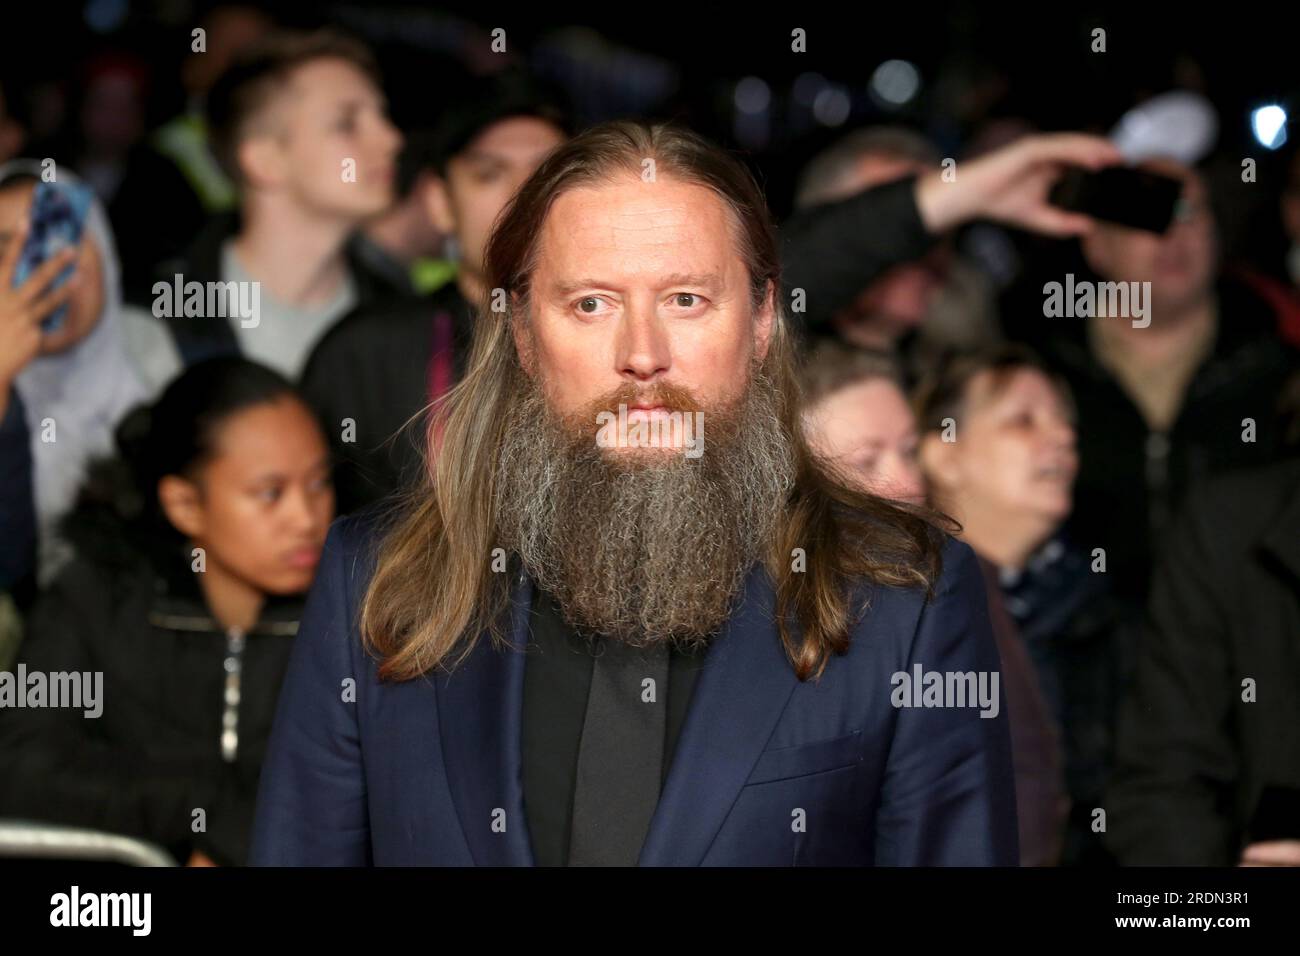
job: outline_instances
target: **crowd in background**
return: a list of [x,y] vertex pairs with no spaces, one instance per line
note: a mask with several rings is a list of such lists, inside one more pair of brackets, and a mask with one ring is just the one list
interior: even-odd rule
[[[44,132],[22,77],[3,77],[0,111],[0,670],[103,672],[107,707],[97,720],[61,708],[0,709],[0,817],[83,825],[152,839],[189,863],[239,864],[246,858],[258,773],[297,621],[332,518],[383,504],[426,473],[420,414],[463,373],[477,308],[487,300],[482,257],[494,219],[548,152],[584,125],[564,91],[517,68],[482,75],[447,97],[429,89],[424,117],[398,128],[380,61],[364,42],[344,33],[286,31],[252,8],[220,7],[205,20],[206,48],[183,63],[184,112],[148,130],[143,76],[135,60],[105,54],[81,65],[79,103],[57,135]],[[786,284],[809,295],[796,315],[806,343],[803,390],[806,426],[825,462],[879,495],[931,506],[956,519],[983,566],[1011,722],[1024,865],[1271,862],[1257,847],[1300,837],[1259,812],[1300,791],[1300,170],[1294,149],[1269,206],[1281,253],[1227,240],[1219,209],[1234,202],[1209,153],[1172,155],[1155,141],[1132,159],[1182,184],[1173,224],[1161,235],[1101,221],[1077,240],[1038,235],[978,220],[931,233],[914,205],[917,178],[942,167],[945,149],[914,126],[885,122],[843,132],[802,166],[786,221]],[[95,197],[79,249],[16,282],[24,225],[53,157],[56,183],[84,183]],[[1150,282],[1149,326],[1118,316],[1047,318],[1042,287],[1069,274],[1081,282]],[[184,306],[190,284],[258,290],[255,313]],[[957,164],[1010,147],[1034,131],[1002,121],[971,131]],[[854,255],[810,257],[814,233]],[[41,321],[58,312],[63,324],[43,334]],[[73,282],[53,281],[71,263]]]

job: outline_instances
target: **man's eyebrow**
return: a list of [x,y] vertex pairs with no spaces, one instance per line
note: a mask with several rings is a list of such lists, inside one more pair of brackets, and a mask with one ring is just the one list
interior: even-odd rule
[[[704,288],[715,292],[721,289],[723,285],[721,278],[716,273],[675,273],[663,277],[659,282],[659,288],[678,287],[691,287]],[[572,281],[555,283],[553,290],[555,294],[562,296],[569,295],[587,289],[607,287],[608,283],[592,278],[585,278]]]
[[672,286],[701,287],[713,290],[721,289],[723,284],[720,276],[714,273],[691,273],[685,274],[680,273],[665,276],[662,282],[663,287]]

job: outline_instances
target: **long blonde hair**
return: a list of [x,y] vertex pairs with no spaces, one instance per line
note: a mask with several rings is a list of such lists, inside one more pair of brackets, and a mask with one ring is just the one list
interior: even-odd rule
[[[831,654],[846,650],[856,613],[851,604],[853,587],[865,583],[930,589],[940,573],[941,519],[921,509],[898,505],[861,491],[809,451],[800,422],[797,341],[781,306],[780,265],[775,232],[760,188],[742,163],[695,133],[675,125],[620,121],[596,125],[558,148],[524,184],[497,221],[484,258],[489,301],[481,303],[464,379],[430,409],[430,435],[438,438],[427,481],[413,490],[381,538],[375,570],[361,607],[360,630],[369,649],[380,659],[380,677],[402,681],[461,662],[483,633],[501,642],[513,576],[492,569],[497,530],[494,473],[507,413],[523,377],[511,329],[526,314],[528,286],[544,221],[554,200],[569,188],[606,182],[620,174],[641,175],[653,159],[655,174],[711,188],[733,212],[756,306],[771,294],[776,318],[764,367],[780,390],[780,416],[796,457],[796,482],[763,564],[776,586],[778,630],[799,679],[821,674]],[[801,549],[806,566],[796,568],[795,549]]]

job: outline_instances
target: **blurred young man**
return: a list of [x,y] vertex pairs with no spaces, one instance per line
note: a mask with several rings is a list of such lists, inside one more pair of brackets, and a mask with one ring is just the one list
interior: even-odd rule
[[423,432],[401,429],[429,403],[441,397],[465,371],[473,310],[484,300],[483,258],[490,228],[523,181],[569,133],[565,113],[554,99],[517,73],[484,84],[475,98],[450,104],[431,145],[432,163],[420,189],[431,225],[452,239],[457,276],[431,296],[408,302],[382,301],[357,311],[334,328],[315,349],[303,377],[303,391],[322,418],[339,466],[336,478],[341,513],[347,513],[393,493],[406,481],[417,479],[424,465]]
[[[954,252],[950,241],[940,241],[915,258],[899,262],[865,285],[854,300],[833,314],[830,325],[841,340],[858,347],[896,354],[902,372],[910,383],[936,352],[990,344],[999,338],[991,285],[984,275]],[[867,127],[848,134],[811,160],[801,174],[795,205],[802,210],[844,199],[866,190],[923,175],[940,168],[941,154],[924,136],[904,127]]]
[[147,305],[154,322],[136,313],[131,324],[132,346],[145,378],[157,388],[180,367],[214,355],[243,354],[296,379],[318,339],[350,309],[381,294],[379,282],[347,254],[347,241],[359,224],[392,203],[395,159],[402,138],[389,122],[376,68],[367,49],[353,41],[330,33],[274,35],[236,61],[214,87],[207,101],[213,148],[240,188],[238,224],[218,219],[183,258],[162,264]]

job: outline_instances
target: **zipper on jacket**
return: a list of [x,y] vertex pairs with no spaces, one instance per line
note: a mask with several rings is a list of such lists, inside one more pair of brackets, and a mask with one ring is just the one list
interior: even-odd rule
[[221,741],[222,758],[227,762],[235,762],[238,746],[238,718],[241,689],[242,656],[245,644],[245,634],[240,628],[232,627],[227,632],[227,647],[224,661],[225,681]]

